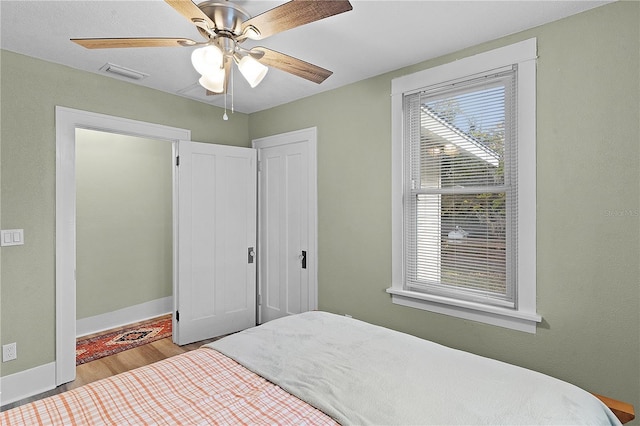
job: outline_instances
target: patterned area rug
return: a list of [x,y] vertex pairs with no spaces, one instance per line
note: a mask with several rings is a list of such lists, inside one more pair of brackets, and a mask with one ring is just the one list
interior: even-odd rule
[[76,365],[80,365],[88,362],[108,356],[171,336],[172,332],[172,320],[171,316],[166,316],[137,324],[129,328],[125,328],[99,335],[77,340],[76,351]]

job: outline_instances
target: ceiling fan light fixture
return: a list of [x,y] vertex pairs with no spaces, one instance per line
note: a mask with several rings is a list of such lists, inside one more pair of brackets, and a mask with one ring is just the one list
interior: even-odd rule
[[206,75],[210,74],[212,69],[220,69],[223,62],[223,53],[220,48],[214,45],[208,45],[204,47],[196,49],[192,52],[191,58],[192,64],[198,73],[202,75]]
[[211,72],[206,75],[200,76],[199,83],[201,86],[214,93],[224,93],[224,88],[225,74],[224,69],[217,69],[219,71],[212,73]]
[[252,57],[248,55],[242,58],[238,63],[238,68],[251,87],[254,88],[261,82],[266,75],[269,68],[262,64]]

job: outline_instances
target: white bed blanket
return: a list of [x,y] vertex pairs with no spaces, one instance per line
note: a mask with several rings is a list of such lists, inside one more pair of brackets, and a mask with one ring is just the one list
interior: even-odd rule
[[531,425],[554,424],[570,425],[585,424],[601,425],[620,424],[618,420],[603,403],[585,391],[573,385],[533,371],[450,348],[398,332],[353,319],[323,312],[308,312],[275,320],[230,336],[207,345],[219,351],[301,399],[321,410],[344,425],[479,424],[504,425],[527,424]]

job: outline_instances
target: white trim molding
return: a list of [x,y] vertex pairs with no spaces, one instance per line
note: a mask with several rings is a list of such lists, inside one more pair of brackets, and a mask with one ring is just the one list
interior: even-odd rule
[[0,390],[2,391],[0,405],[6,405],[50,390],[56,388],[56,369],[55,362],[52,362],[0,378]]
[[533,314],[465,301],[442,298],[422,293],[396,289],[392,287],[387,289],[387,292],[391,294],[393,303],[404,306],[426,310],[433,312],[502,327],[534,334],[536,331],[536,324],[541,321],[541,317],[537,314]]
[[55,301],[56,313],[56,341],[55,384],[58,385],[72,381],[75,377],[76,304],[76,283],[75,279],[76,257],[76,203],[75,168],[75,129],[79,128],[95,130],[169,141],[190,140],[191,130],[177,128],[63,107],[57,105],[55,110],[56,128],[56,291]]
[[76,337],[80,337],[140,322],[169,314],[173,312],[173,297],[169,296],[164,298],[158,299],[110,312],[86,318],[76,320]]

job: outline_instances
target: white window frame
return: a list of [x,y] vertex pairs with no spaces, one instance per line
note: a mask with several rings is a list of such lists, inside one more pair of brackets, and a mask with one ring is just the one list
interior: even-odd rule
[[[392,303],[526,332],[535,333],[537,324],[543,320],[536,310],[536,74],[537,40],[533,38],[524,41],[469,57],[392,80],[392,286],[386,290],[391,295]],[[475,75],[514,64],[518,66],[517,77],[518,196],[518,246],[516,304],[515,309],[488,305],[468,301],[407,290],[405,286],[403,248],[404,243],[403,184],[404,171],[403,152],[404,137],[403,96],[414,93],[430,86]]]

